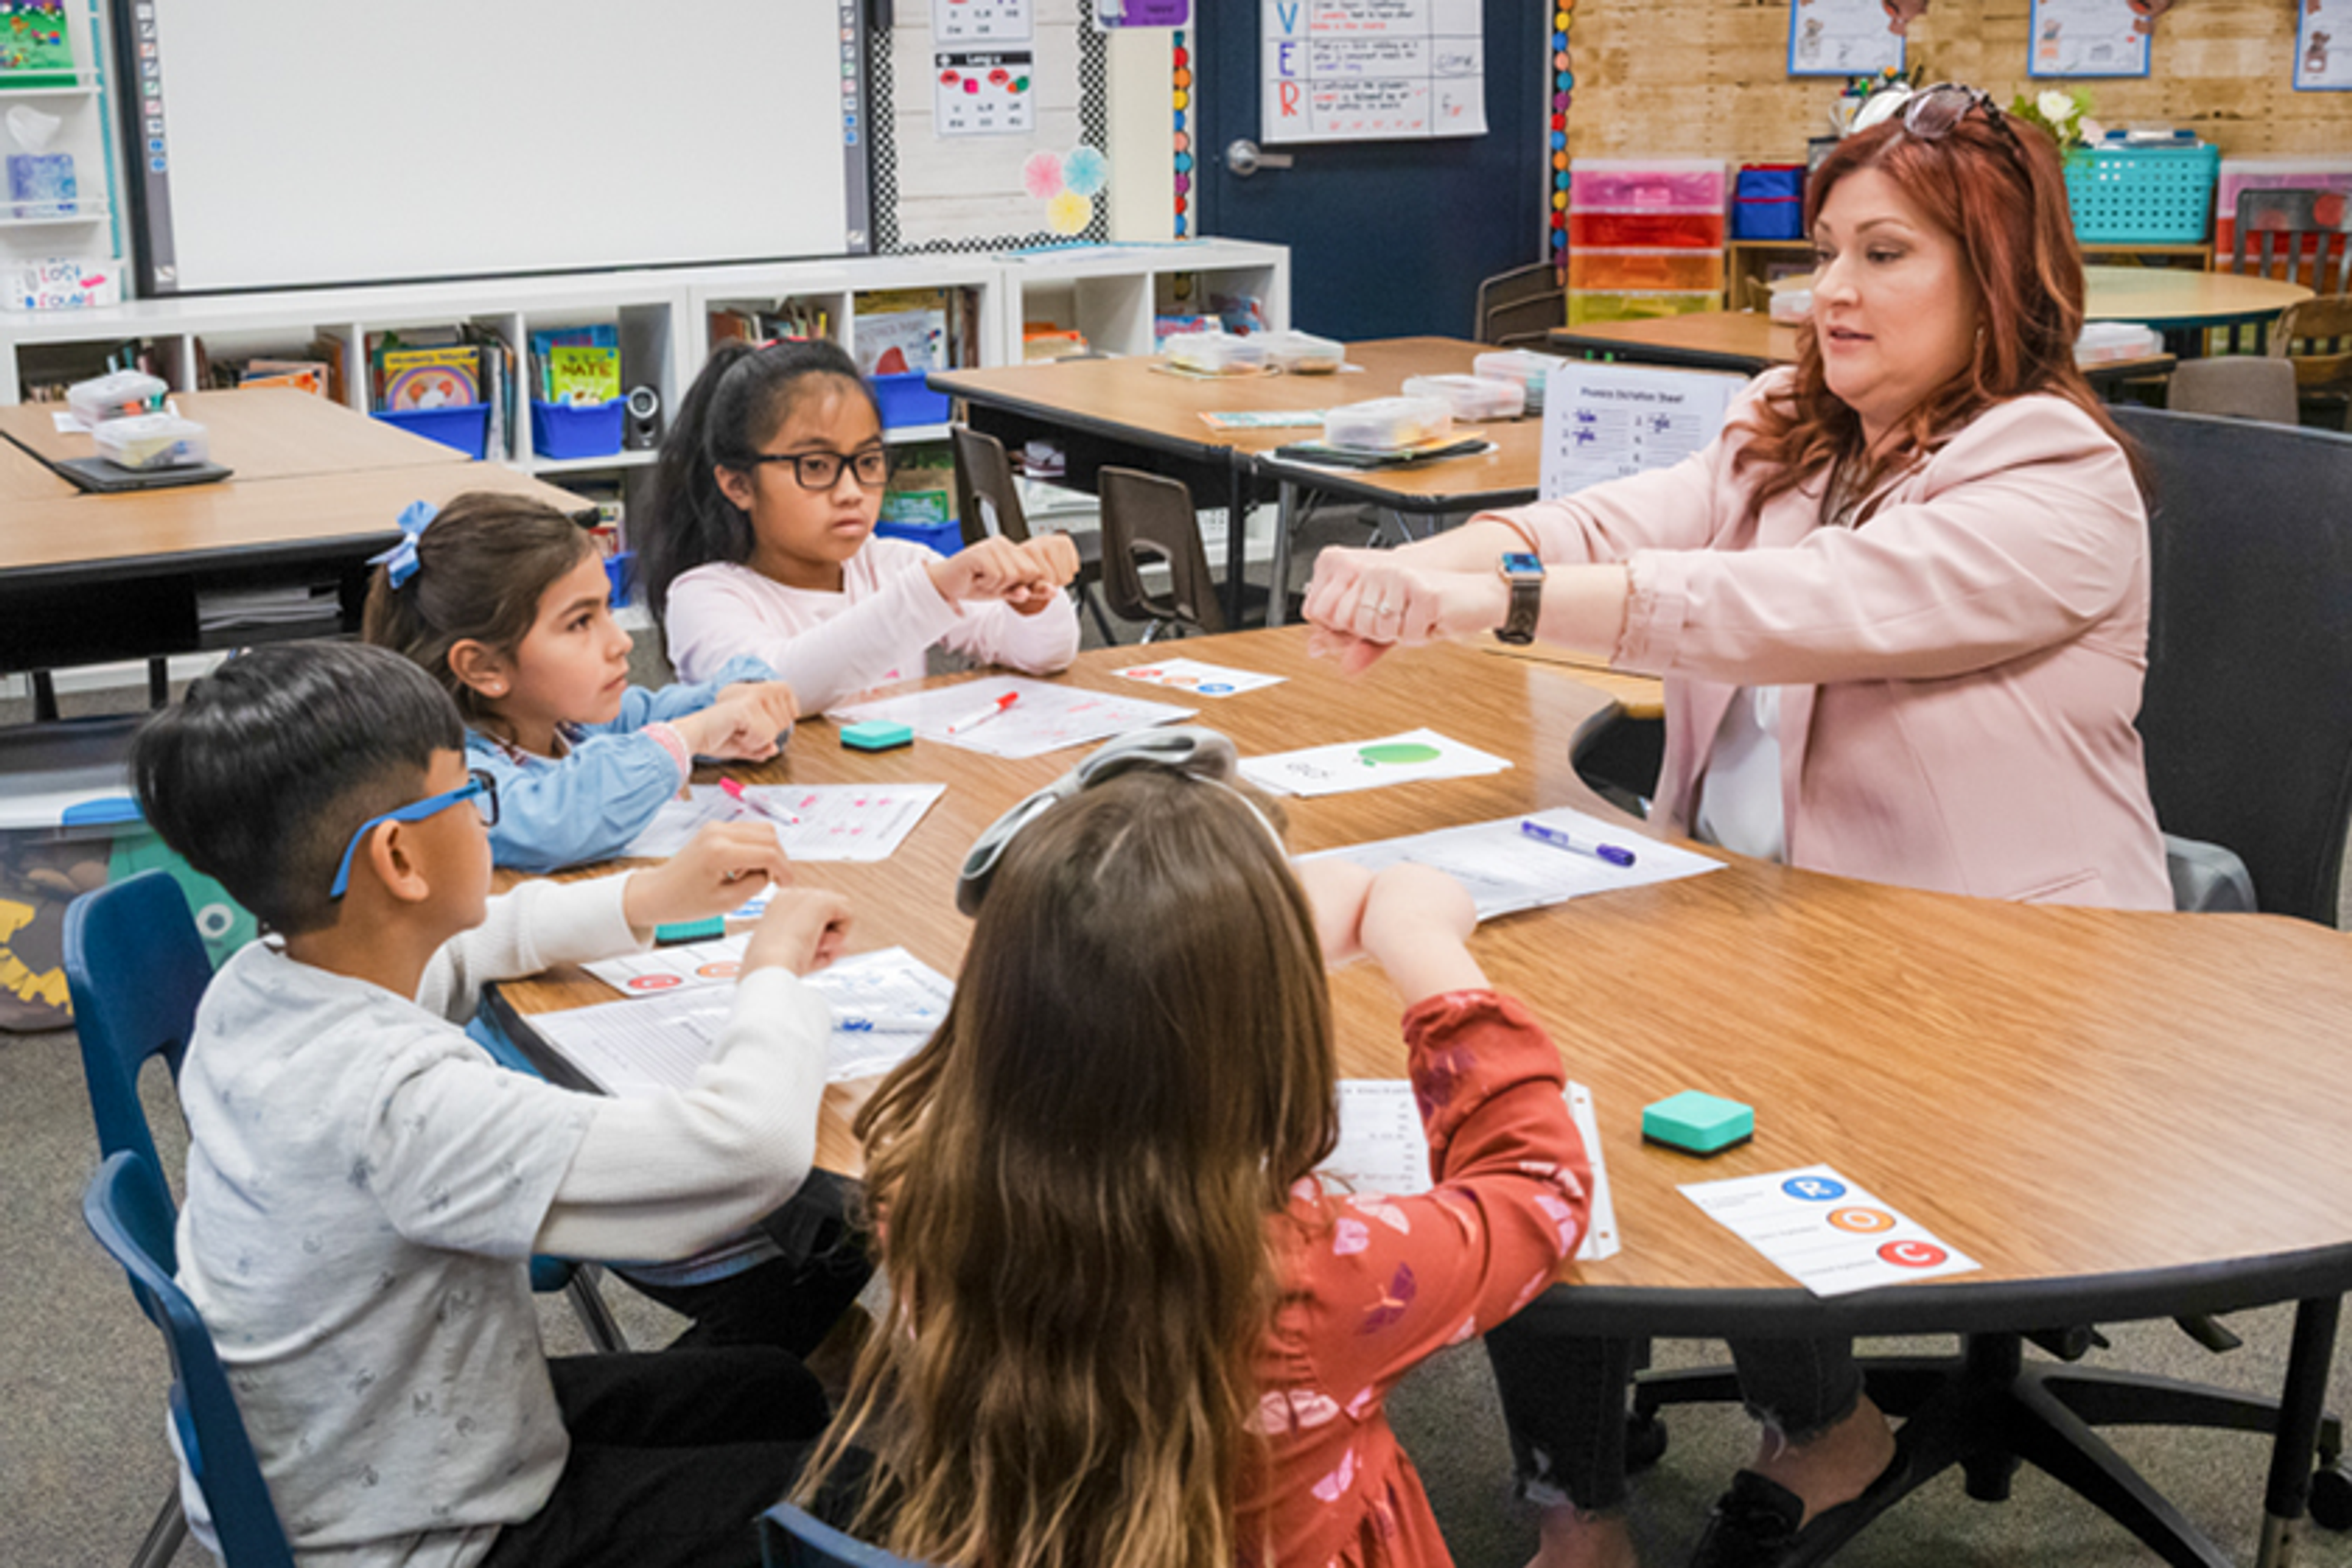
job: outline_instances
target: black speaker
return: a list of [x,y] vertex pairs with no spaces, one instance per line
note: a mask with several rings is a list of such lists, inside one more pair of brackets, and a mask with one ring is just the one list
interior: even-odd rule
[[625,415],[625,447],[632,450],[650,450],[657,446],[661,433],[661,401],[656,389],[650,386],[637,386],[626,394]]

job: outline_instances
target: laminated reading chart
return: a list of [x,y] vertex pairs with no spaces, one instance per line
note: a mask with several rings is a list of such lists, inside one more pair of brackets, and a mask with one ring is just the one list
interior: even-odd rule
[[1679,1190],[1703,1211],[1818,1296],[1833,1296],[1891,1284],[1973,1271],[1980,1266],[1824,1164],[1761,1175],[1682,1185]]
[[[1356,1193],[1413,1196],[1432,1190],[1427,1140],[1410,1082],[1399,1079],[1348,1079],[1339,1084],[1339,1135],[1337,1146],[1318,1170],[1348,1184]],[[1589,1158],[1592,1181],[1590,1226],[1574,1256],[1580,1262],[1614,1257],[1621,1245],[1591,1090],[1570,1080],[1563,1093]],[[1374,1205],[1364,1205],[1375,1218],[1382,1218]]]
[[1795,0],[1790,8],[1789,74],[1792,76],[1845,76],[1902,70],[1905,59],[1905,37],[1891,29],[1889,16],[1880,0]]
[[1548,500],[1608,479],[1669,466],[1703,448],[1718,432],[1729,406],[1748,383],[1735,375],[1643,366],[1572,362],[1552,370],[1546,383],[1538,495]]
[[1486,134],[1481,0],[1263,0],[1261,139],[1268,143],[1468,136]]
[[933,56],[935,135],[939,137],[1030,133],[1034,128],[1034,0],[931,0]]
[[932,37],[935,44],[961,46],[1029,42],[1033,36],[1034,0],[931,0]]
[[2033,0],[2031,17],[2030,77],[2144,77],[2149,73],[2149,37],[2127,0]]
[[998,676],[835,710],[830,716],[844,724],[876,720],[906,723],[919,737],[1015,761],[1192,716],[1198,710],[1018,678]]

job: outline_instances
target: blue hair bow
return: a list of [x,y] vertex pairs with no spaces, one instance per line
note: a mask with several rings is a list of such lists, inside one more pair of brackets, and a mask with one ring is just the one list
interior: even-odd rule
[[395,590],[404,585],[414,575],[418,568],[417,545],[422,534],[437,515],[437,509],[431,503],[420,500],[413,502],[402,511],[397,521],[403,534],[401,542],[390,549],[369,558],[369,564],[387,563],[389,585]]

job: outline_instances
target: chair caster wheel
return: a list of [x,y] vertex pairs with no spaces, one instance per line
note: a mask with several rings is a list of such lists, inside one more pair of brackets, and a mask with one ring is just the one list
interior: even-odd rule
[[1654,1413],[1645,1414],[1636,1411],[1627,1415],[1625,1468],[1628,1474],[1638,1473],[1657,1464],[1667,1449],[1670,1433],[1663,1417]]
[[2352,1528],[2352,1473],[2340,1464],[2319,1469],[2314,1475],[2307,1506],[2309,1516],[2316,1524],[2332,1531],[2343,1531]]

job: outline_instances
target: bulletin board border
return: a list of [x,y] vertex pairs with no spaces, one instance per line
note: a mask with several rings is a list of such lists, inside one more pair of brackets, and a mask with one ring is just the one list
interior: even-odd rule
[[[1097,199],[1088,224],[1074,236],[1044,230],[941,239],[909,245],[903,242],[898,210],[899,196],[895,98],[895,48],[883,47],[871,50],[870,76],[871,140],[874,153],[872,195],[877,254],[984,254],[1012,249],[1084,243],[1104,244],[1109,241],[1108,203]],[[1107,152],[1108,132],[1108,38],[1095,21],[1092,0],[1078,0],[1079,111],[1081,138],[1086,145]]]

